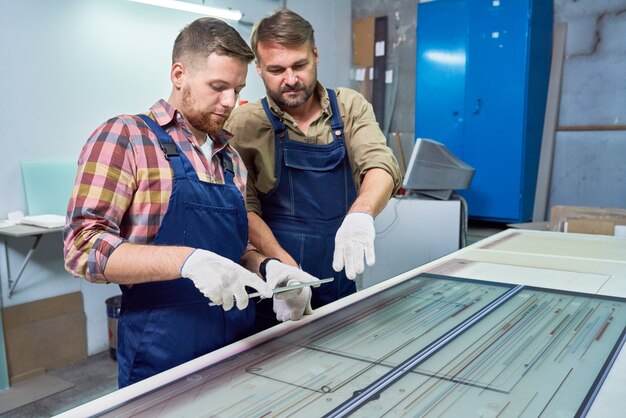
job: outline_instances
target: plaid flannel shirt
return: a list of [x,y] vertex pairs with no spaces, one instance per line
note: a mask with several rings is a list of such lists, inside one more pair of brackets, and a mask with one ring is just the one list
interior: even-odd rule
[[[160,148],[155,134],[135,115],[122,115],[113,118],[99,126],[89,138],[79,157],[77,175],[72,196],[68,205],[67,222],[63,232],[65,264],[67,270],[76,276],[82,276],[93,282],[106,282],[104,272],[109,255],[123,242],[150,244],[155,237],[167,209],[173,185],[173,175],[169,162]],[[169,134],[194,167],[200,180],[224,184],[224,175],[217,152],[223,149],[231,156],[235,177],[235,184],[245,198],[247,172],[239,155],[228,143],[232,135],[225,131],[208,140],[214,140],[213,155],[208,159],[202,152],[198,143],[186,126],[183,116],[164,100],[159,100],[150,109],[151,116]]]

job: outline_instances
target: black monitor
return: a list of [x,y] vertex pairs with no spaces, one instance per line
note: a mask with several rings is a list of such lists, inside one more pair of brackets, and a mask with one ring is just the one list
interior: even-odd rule
[[430,139],[417,138],[411,156],[403,182],[403,188],[434,198],[442,200],[449,199],[453,191],[468,188],[474,174],[475,170],[451,153],[444,144]]

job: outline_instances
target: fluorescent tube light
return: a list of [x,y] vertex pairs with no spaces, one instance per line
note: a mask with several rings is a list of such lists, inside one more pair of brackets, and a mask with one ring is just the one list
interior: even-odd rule
[[204,5],[196,4],[175,0],[131,0],[131,1],[184,11],[221,18],[229,20],[238,21],[243,17],[241,11],[221,8],[209,7]]

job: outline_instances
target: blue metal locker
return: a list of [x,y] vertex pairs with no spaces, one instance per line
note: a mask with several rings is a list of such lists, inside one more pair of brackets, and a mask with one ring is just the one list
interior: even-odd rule
[[445,144],[457,156],[477,170],[469,189],[461,193],[468,201],[469,215],[473,218],[503,222],[521,222],[531,219],[532,213],[549,73],[552,26],[552,2],[544,0],[440,0],[418,4],[415,136],[434,139]]

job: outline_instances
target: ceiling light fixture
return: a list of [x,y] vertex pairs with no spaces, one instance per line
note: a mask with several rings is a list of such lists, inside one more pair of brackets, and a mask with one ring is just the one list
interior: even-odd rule
[[190,3],[176,0],[130,0],[135,2],[179,10],[205,15],[216,17],[229,20],[238,21],[242,19],[242,12],[238,10],[211,7],[203,5]]

